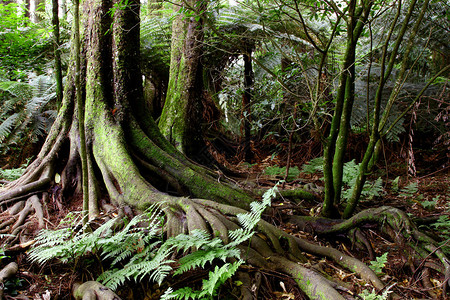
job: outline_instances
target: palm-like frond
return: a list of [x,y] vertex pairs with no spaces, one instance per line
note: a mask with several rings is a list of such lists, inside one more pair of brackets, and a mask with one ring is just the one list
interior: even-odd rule
[[141,23],[141,54],[145,61],[152,69],[168,76],[170,60],[171,32],[171,21],[169,17],[154,17],[145,19]]
[[5,120],[0,124],[0,143],[2,143],[10,134],[18,122],[17,122],[20,118],[20,114],[18,113],[14,113]]

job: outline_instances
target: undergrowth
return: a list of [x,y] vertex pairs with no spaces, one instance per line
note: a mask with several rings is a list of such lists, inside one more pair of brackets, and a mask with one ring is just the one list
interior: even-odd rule
[[[350,161],[345,163],[343,169],[343,180],[344,188],[342,192],[342,200],[345,201],[351,197],[352,193],[352,189],[355,184],[357,178],[359,174],[359,164],[356,163],[354,159]],[[382,195],[383,191],[383,182],[381,178],[379,178],[373,181],[371,180],[366,180],[361,195],[363,199],[371,199],[378,196]],[[302,172],[308,174],[312,174],[323,171],[323,157],[320,157],[313,159],[302,166]]]
[[0,167],[0,179],[3,179],[7,181],[13,181],[21,177],[24,172],[30,161],[30,159],[26,159],[28,160],[18,168],[6,169],[1,169]]
[[[171,274],[177,276],[197,268],[216,266],[203,281],[201,290],[195,290],[188,286],[177,290],[168,289],[161,299],[207,299],[217,294],[218,288],[230,278],[244,261],[241,258],[241,251],[236,247],[253,237],[255,225],[260,221],[262,212],[271,204],[271,199],[275,197],[277,185],[264,194],[261,202],[252,202],[250,212],[237,215],[241,228],[229,232],[230,243],[226,244],[218,237],[213,237],[205,231],[197,230],[188,235],[183,234],[164,240],[163,235],[164,228],[163,213],[158,206],[154,205],[143,214],[135,217],[126,224],[121,230],[116,230],[119,219],[112,219],[106,222],[94,231],[88,232],[89,224],[82,228],[78,226],[81,219],[74,214],[70,214],[61,224],[62,228],[52,231],[43,229],[36,238],[36,245],[30,252],[29,257],[33,263],[43,264],[53,259],[57,259],[64,263],[70,264],[75,268],[78,263],[90,255],[94,255],[105,269],[97,279],[110,289],[115,290],[129,280],[140,281],[145,278],[160,284]],[[177,260],[175,258],[176,253],[189,253]],[[180,265],[177,269],[173,269],[173,265]],[[148,224],[144,227],[140,226],[143,222]]]

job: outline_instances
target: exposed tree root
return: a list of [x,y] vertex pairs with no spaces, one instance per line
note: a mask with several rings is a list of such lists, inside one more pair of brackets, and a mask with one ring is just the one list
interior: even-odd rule
[[[411,269],[415,271],[417,267],[424,267],[423,261],[433,255],[440,261],[441,265],[434,269],[444,274],[444,281],[442,285],[444,296],[450,285],[450,261],[436,241],[418,229],[417,227],[404,212],[396,208],[384,206],[365,210],[346,220],[337,220],[321,219],[308,217],[292,216],[290,219],[291,222],[298,225],[301,230],[311,230],[319,234],[328,234],[345,233],[368,224],[376,224],[380,226],[382,231],[398,244],[403,251],[406,261],[411,265]],[[370,254],[371,252],[371,246],[367,244],[364,237],[361,235],[360,239],[366,246]],[[424,268],[425,275],[421,275],[427,278],[427,268]]]
[[3,300],[4,298],[4,292],[3,287],[4,289],[4,284],[5,280],[9,278],[14,276],[18,271],[18,267],[17,263],[13,262],[11,262],[3,268],[0,272],[0,299]]
[[22,201],[18,202],[9,208],[0,215],[0,233],[7,234],[10,234],[2,240],[2,245],[14,245],[17,241],[26,242],[22,237],[27,231],[35,226],[35,221],[31,220],[26,221],[31,213],[37,220],[38,228],[44,228],[44,212],[38,196],[35,195],[30,197],[27,201]]

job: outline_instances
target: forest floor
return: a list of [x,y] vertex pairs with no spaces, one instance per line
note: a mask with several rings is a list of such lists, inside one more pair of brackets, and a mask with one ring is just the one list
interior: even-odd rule
[[[390,163],[390,174],[381,173],[377,175],[383,177],[383,194],[369,199],[363,199],[358,209],[383,206],[392,206],[407,212],[411,217],[423,220],[441,218],[443,226],[449,226],[450,206],[450,168],[427,171],[414,178],[399,177],[393,189],[393,181],[403,168],[394,169]],[[16,277],[5,282],[5,299],[70,299],[72,284],[76,281],[94,280],[94,274],[81,263],[74,266],[68,266],[56,261],[41,266],[31,265],[27,259],[27,252],[25,248],[23,251],[0,253],[0,268],[12,261],[19,263],[19,271]],[[402,299],[431,299],[442,296],[440,286],[444,278],[436,274],[430,274],[432,286],[424,287],[418,272],[406,268],[406,258],[402,256],[396,244],[384,237],[377,228],[369,226],[363,229],[374,249],[376,258],[380,259],[384,253],[388,254],[381,267],[380,278]],[[321,202],[295,202],[285,199],[280,199],[273,202],[273,216],[265,216],[277,224],[284,230],[291,234],[325,246],[329,245],[370,265],[370,258],[367,251],[356,248],[349,239],[343,236],[320,236],[312,232],[299,231],[294,225],[284,222],[284,216],[293,214],[316,215],[320,212]],[[293,279],[283,274],[254,269],[250,266],[242,266],[241,270],[254,274],[259,273],[261,280],[259,291],[259,299],[306,299]],[[278,162],[272,157],[268,156],[258,160],[253,164],[228,164],[236,171],[247,176],[241,180],[246,184],[251,181],[261,187],[271,187],[284,177],[282,173],[263,172]],[[371,291],[354,273],[346,272],[329,260],[310,256],[309,264],[327,271],[340,280],[346,282],[355,296],[365,289]],[[81,210],[81,200],[77,198],[64,200],[68,205],[62,207],[50,202],[46,207],[46,228],[54,229],[69,211]],[[301,188],[307,182],[321,187],[320,175],[299,173],[295,179],[286,183],[284,189]],[[157,299],[164,288],[152,284],[144,286],[130,283],[129,288],[118,295],[129,294],[129,289],[148,290],[144,299]],[[172,285],[201,282],[202,277],[210,270],[197,270],[180,279],[169,280]],[[449,228],[434,227],[423,224],[424,228],[435,234],[438,239],[448,242],[443,247],[450,246]],[[222,289],[220,299],[234,299],[235,282],[229,280]],[[434,293],[427,293],[431,289]],[[31,235],[37,234],[35,230]]]

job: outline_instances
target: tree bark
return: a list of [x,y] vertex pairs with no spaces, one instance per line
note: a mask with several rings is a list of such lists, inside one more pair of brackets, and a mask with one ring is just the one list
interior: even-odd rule
[[[204,146],[201,127],[201,100],[203,87],[202,70],[200,59],[202,53],[203,31],[203,26],[202,15],[206,7],[206,1],[201,1],[191,0],[174,5],[177,14],[172,26],[172,34],[170,74],[166,99],[159,123],[159,127],[163,135],[180,151],[184,153],[189,157],[199,152]],[[186,15],[181,10],[182,6],[185,11],[190,12],[194,16]]]
[[60,44],[60,32],[58,4],[59,0],[52,0],[52,19],[54,46],[54,50],[55,62],[54,69],[56,85],[56,89],[57,103],[58,107],[60,106],[62,101],[63,95],[63,85],[62,78],[63,80],[62,71],[60,49],[59,50]]
[[252,49],[248,42],[246,48],[246,53],[243,54],[244,64],[244,92],[242,98],[241,130],[242,137],[241,138],[241,153],[243,154],[243,158],[247,161],[250,161],[252,158],[252,152],[250,147],[251,133],[251,104],[253,89],[253,72],[251,56],[252,54]]

